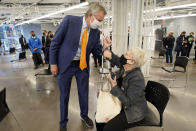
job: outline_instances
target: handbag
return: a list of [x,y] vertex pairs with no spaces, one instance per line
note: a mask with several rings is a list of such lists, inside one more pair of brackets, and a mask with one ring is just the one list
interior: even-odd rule
[[122,105],[119,99],[111,94],[110,92],[111,90],[111,86],[108,80],[104,85],[102,89],[99,92],[97,104],[97,108],[96,117],[95,115],[96,122],[101,123],[106,123],[110,120],[112,119],[120,113],[122,108]]

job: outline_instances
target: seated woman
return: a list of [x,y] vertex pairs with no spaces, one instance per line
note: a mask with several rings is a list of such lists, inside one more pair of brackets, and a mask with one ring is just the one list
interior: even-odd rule
[[[141,71],[140,67],[145,64],[146,60],[146,56],[144,50],[143,50],[139,48],[134,48],[125,54],[120,57],[119,57],[108,50],[105,50],[103,54],[106,58],[110,60],[110,62],[123,70],[120,76],[121,77],[119,77],[119,73],[113,80],[110,75],[109,78],[110,83],[111,81],[112,89],[110,93],[115,96],[118,97],[122,104],[122,111],[117,116],[112,119],[107,123],[96,123],[97,129],[97,131],[124,131],[129,128],[133,127],[143,121],[148,111],[146,98],[145,97],[145,82],[144,77]],[[119,78],[121,78],[121,84],[117,83],[117,82],[118,77]]]

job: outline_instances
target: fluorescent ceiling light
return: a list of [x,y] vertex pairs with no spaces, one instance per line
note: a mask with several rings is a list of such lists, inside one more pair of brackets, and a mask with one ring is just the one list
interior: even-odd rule
[[69,7],[55,12],[42,16],[36,18],[26,21],[25,21],[21,23],[15,25],[17,26],[22,25],[28,23],[30,23],[37,20],[49,17],[55,15],[68,11],[78,8],[82,8],[81,7],[89,5],[89,3],[87,2],[83,2],[83,3]]
[[157,18],[154,20],[164,20],[168,19],[181,18],[185,17],[196,16],[196,14],[193,14],[189,15],[185,15],[171,16],[166,16]]
[[[168,10],[175,9],[183,8],[188,7],[196,6],[196,3],[193,3],[189,4],[179,5],[167,7],[161,8],[156,8],[155,10],[156,12]],[[146,10],[148,11],[144,11],[144,13],[149,12],[154,10]]]

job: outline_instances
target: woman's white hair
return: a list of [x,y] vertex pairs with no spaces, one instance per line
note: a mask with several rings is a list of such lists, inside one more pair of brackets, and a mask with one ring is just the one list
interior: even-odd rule
[[146,54],[144,50],[138,47],[133,48],[131,49],[132,55],[132,59],[136,61],[135,62],[136,67],[140,67],[144,65],[146,63],[147,59]]

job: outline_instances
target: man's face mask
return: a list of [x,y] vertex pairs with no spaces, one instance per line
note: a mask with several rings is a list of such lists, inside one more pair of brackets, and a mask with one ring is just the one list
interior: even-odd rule
[[90,26],[92,29],[96,29],[100,27],[101,27],[102,23],[103,22],[99,22],[93,15],[94,21],[92,22],[90,22]]
[[35,37],[35,34],[32,34],[33,37]]

